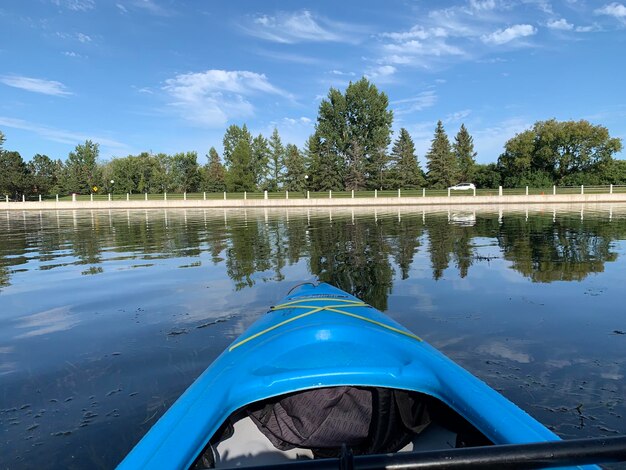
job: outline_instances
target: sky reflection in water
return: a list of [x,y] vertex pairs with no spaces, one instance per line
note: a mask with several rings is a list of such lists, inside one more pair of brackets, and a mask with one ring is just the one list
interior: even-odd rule
[[626,412],[624,378],[626,350],[623,285],[626,268],[626,206],[577,207],[575,211],[531,206],[517,210],[500,211],[395,209],[246,210],[113,211],[0,213],[0,424],[4,432],[0,444],[0,460],[7,466],[112,468],[178,396],[231,341],[298,282],[316,280],[329,282],[380,308],[456,360],[566,438],[626,433],[622,417]]

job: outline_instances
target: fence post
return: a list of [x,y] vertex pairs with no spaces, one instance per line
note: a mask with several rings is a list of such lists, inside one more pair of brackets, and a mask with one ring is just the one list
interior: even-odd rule
[[[56,194],[56,201],[58,204],[59,200],[59,196],[60,195]],[[7,197],[7,203],[8,201],[8,195]]]
[[553,195],[556,195],[556,185],[553,185]]
[[[8,195],[5,195],[5,200],[7,204],[9,203],[9,199]],[[58,194],[57,196],[57,203],[58,201]]]
[[268,198],[268,191],[266,190],[264,190],[264,199],[267,200]]
[[503,190],[502,186],[499,186],[499,196],[502,196],[503,194]]
[[351,193],[351,198],[354,199],[354,191],[352,188]]
[[402,189],[398,188],[398,198],[402,197],[401,196],[401,190]]
[[184,196],[183,198],[186,202],[187,198],[187,195],[186,190],[183,195]]
[[146,191],[145,196],[145,201],[149,200],[148,199],[148,194]]
[[227,195],[225,194],[227,194],[225,190],[223,194],[223,199],[225,200],[227,199]]
[[375,192],[374,197],[377,198],[377,189],[375,189]]
[[42,202],[42,197],[40,193],[39,196],[39,202]]
[[584,185],[581,185],[581,195],[584,194]]
[[525,195],[527,196],[529,195],[529,191],[528,186],[526,186],[525,191]]
[[451,195],[450,191],[451,191],[449,187],[447,190],[447,196],[450,197]]
[[108,200],[110,203],[111,199],[111,195],[109,192],[108,196]]
[[423,188],[422,193],[422,197],[426,197],[425,188]]
[[203,194],[203,200],[206,200],[206,191],[204,191]]
[[476,189],[474,186],[473,191],[473,195],[475,198],[476,194]]
[[93,193],[91,193],[90,196],[90,202],[93,202]]
[[310,195],[310,193],[308,189],[307,191],[307,199],[309,199]]
[[613,184],[610,184],[609,193],[612,194],[613,194]]
[[288,192],[288,190],[285,191],[286,197],[286,199],[289,199]]
[[72,193],[72,202],[76,202],[76,194],[74,193]]
[[129,193],[127,193],[126,196],[126,200],[129,201]]
[[332,199],[332,190],[329,190],[329,199]]
[[22,202],[25,202],[23,203],[27,202],[25,200],[25,196],[23,193],[22,198]]
[[247,191],[244,191],[244,200],[248,199],[247,198]]
[[167,200],[167,194],[168,193],[164,192],[164,200]]

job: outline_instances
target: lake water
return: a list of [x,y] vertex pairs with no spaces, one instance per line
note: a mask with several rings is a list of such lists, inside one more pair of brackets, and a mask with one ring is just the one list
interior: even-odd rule
[[564,437],[595,437],[625,432],[626,294],[626,206],[580,207],[571,212],[546,206],[499,211],[398,209],[77,211],[0,213],[0,468],[112,468],[168,407],[232,340],[299,282],[318,280],[329,282],[371,303],[447,354]]

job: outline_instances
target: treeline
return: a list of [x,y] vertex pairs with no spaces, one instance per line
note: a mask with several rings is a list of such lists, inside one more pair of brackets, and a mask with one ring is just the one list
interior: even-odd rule
[[284,145],[276,128],[270,137],[252,135],[246,125],[231,125],[224,133],[222,159],[214,147],[209,150],[206,163],[199,162],[197,152],[178,153],[174,155],[143,153],[99,163],[99,145],[89,140],[77,146],[64,161],[37,154],[27,164],[18,152],[3,150],[4,137],[0,131],[0,193],[17,197],[23,194],[108,193],[216,192],[267,191],[287,190],[291,191],[364,190],[382,189],[445,188],[460,182],[472,182],[481,188],[565,185],[626,184],[626,161],[613,158],[623,148],[620,139],[611,137],[605,127],[584,121],[541,121],[508,141],[496,163],[477,164],[473,138],[463,123],[451,143],[441,120],[437,124],[423,169],[408,129],[402,128],[392,143],[393,116],[387,95],[366,79],[348,85],[344,93],[331,87],[326,99],[320,103],[315,130],[301,149],[292,143]]

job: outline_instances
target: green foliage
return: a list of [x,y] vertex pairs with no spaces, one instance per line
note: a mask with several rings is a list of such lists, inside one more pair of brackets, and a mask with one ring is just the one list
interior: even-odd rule
[[429,186],[438,189],[446,188],[456,183],[457,175],[457,167],[454,155],[451,149],[450,143],[441,121],[438,121],[436,131],[429,150],[426,156],[428,161],[427,165],[428,171],[427,177]]
[[58,193],[60,189],[60,182],[63,172],[63,163],[59,160],[54,161],[46,155],[36,154],[28,164],[29,171],[32,176],[31,181],[33,192],[37,194],[45,195]]
[[212,146],[207,156],[209,161],[203,172],[203,189],[210,192],[223,192],[226,188],[226,173],[224,167],[221,162],[219,155],[215,148]]
[[187,152],[185,153],[177,153],[172,158],[172,180],[176,191],[183,192],[193,192],[198,190],[200,182],[200,175],[196,152]]
[[474,150],[473,139],[463,124],[456,136],[452,147],[457,166],[458,173],[457,176],[458,182],[473,182],[475,167],[475,158],[477,154]]
[[309,171],[309,187],[315,191],[342,190],[344,187],[342,162],[337,154],[331,150],[331,144],[328,140],[323,142],[317,133],[309,137],[306,150],[310,162]]
[[535,123],[532,130],[524,131],[506,142],[504,153],[499,157],[498,165],[505,181],[509,184],[521,185],[522,179],[537,172],[548,175],[553,182],[560,185],[573,184],[597,184],[610,178],[613,156],[623,148],[619,138],[611,138],[606,127],[591,124],[586,120],[560,122],[553,119]]
[[255,186],[261,186],[266,187],[268,174],[268,166],[270,155],[270,150],[267,139],[266,139],[260,134],[253,139],[251,147],[251,169],[254,178]]
[[241,140],[245,140],[249,146],[252,146],[252,137],[245,124],[241,127],[236,125],[232,125],[227,128],[223,140],[223,152],[224,164],[228,169],[232,163],[232,155],[237,145]]
[[398,188],[413,189],[423,187],[425,182],[415,151],[415,145],[409,133],[405,128],[401,128],[397,139],[394,143],[391,154],[391,166],[388,174],[387,183],[387,187],[392,188]]
[[65,167],[64,187],[67,192],[83,194],[88,194],[93,191],[93,187],[97,187],[101,186],[102,178],[101,170],[97,163],[99,154],[99,144],[95,143],[90,140],[86,140],[84,144],[80,144],[76,146],[74,151],[69,154]]
[[226,175],[226,185],[229,192],[253,191],[255,188],[254,174],[252,170],[252,153],[251,144],[248,139],[244,138],[238,141],[231,154],[231,162]]
[[3,145],[6,139],[1,130],[0,132],[0,151],[2,151]]
[[0,150],[0,167],[3,171],[0,171],[0,195],[7,195],[12,198],[18,199],[23,194],[27,194],[31,183],[30,174],[28,167],[18,152],[10,151]]
[[306,166],[304,157],[296,145],[288,144],[285,149],[285,165],[286,169],[285,180],[285,189],[291,191],[302,191],[306,190],[306,181],[305,177],[306,173]]
[[361,179],[360,173],[362,172],[365,180],[365,186],[372,189],[382,187],[385,167],[387,162],[386,150],[390,142],[391,128],[393,116],[388,107],[388,99],[385,93],[379,91],[367,79],[363,78],[357,82],[349,84],[344,95],[338,90],[331,88],[326,99],[322,100],[319,107],[316,129],[316,135],[320,142],[317,155],[312,157],[325,172],[339,170],[341,182],[338,189],[346,185],[344,179],[348,175],[348,181],[351,186]]
[[477,188],[488,188],[492,189],[497,188],[501,185],[501,176],[495,163],[488,164],[476,164],[474,168],[474,173],[473,182]]
[[275,127],[269,141],[269,147],[268,176],[266,187],[267,191],[277,191],[281,186],[284,169],[285,151],[277,129]]

